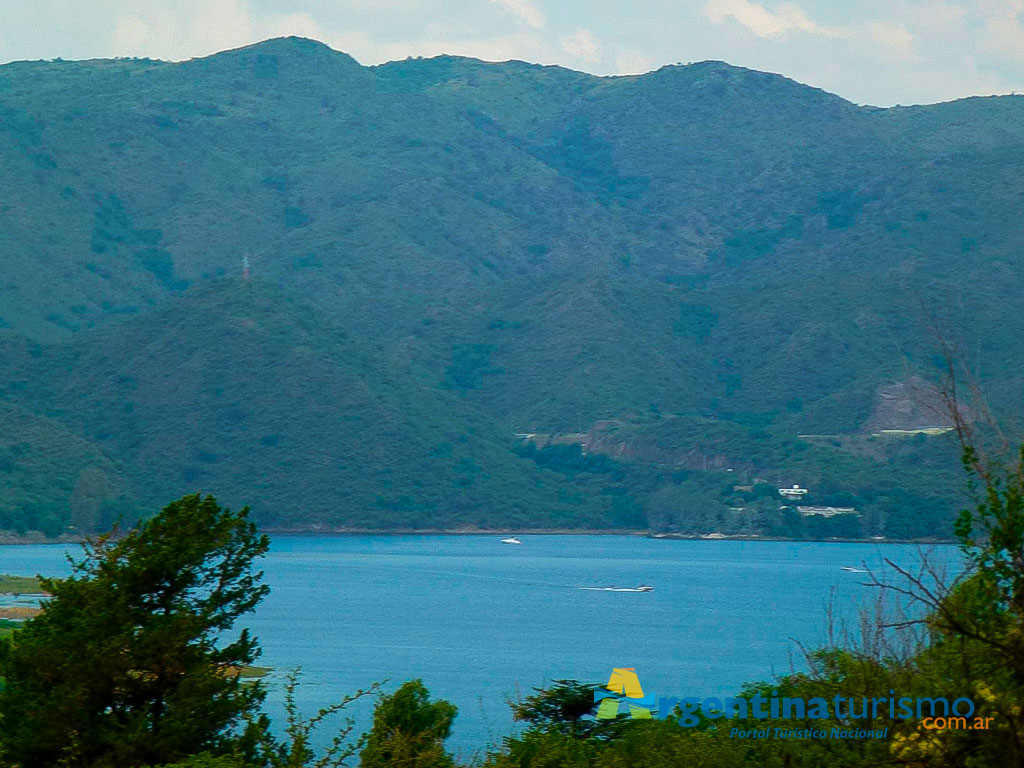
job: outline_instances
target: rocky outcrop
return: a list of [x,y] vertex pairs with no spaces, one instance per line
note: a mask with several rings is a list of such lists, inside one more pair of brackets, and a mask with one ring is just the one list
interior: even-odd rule
[[722,453],[697,447],[682,449],[661,445],[631,434],[621,434],[618,429],[619,422],[609,421],[600,421],[595,423],[587,433],[582,443],[584,452],[605,454],[617,459],[654,463],[695,470],[736,468],[744,466]]
[[903,381],[880,386],[876,391],[872,413],[862,428],[869,433],[884,430],[912,430],[951,426],[951,420],[941,396],[937,388],[919,377],[914,376]]

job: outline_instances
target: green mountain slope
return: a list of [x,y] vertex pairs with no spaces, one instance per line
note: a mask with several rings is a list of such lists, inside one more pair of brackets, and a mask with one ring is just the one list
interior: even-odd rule
[[[1024,285],[1016,266],[1024,231],[1013,225],[1024,194],[1024,97],[1000,97],[888,110],[864,107],[776,76],[709,61],[633,77],[599,78],[559,68],[443,57],[367,67],[318,43],[289,37],[180,64],[140,60],[17,63],[0,67],[0,156],[7,174],[0,192],[0,405],[45,421],[33,440],[90,456],[110,483],[111,504],[140,510],[194,487],[253,504],[263,520],[280,526],[644,525],[655,500],[693,480],[639,444],[663,441],[659,417],[681,417],[695,439],[732,468],[785,481],[801,473],[885,511],[893,535],[943,533],[955,500],[930,501],[952,466],[843,439],[813,461],[847,468],[810,473],[795,435],[856,435],[888,427],[922,428],[887,406],[887,386],[937,375],[931,316],[956,329],[998,410],[1011,408],[1022,392],[1018,358],[1024,322],[1012,306]],[[605,463],[516,442],[515,433],[587,434],[606,420],[631,425],[630,450]],[[42,507],[25,507],[35,480],[0,470],[12,499],[0,528],[70,522],[73,483],[56,477]],[[871,474],[903,460],[923,473],[912,483],[934,514],[872,495]],[[758,437],[758,461],[719,451],[711,424]],[[702,498],[736,506],[728,479],[701,475]],[[928,438],[928,456],[950,457],[943,438]],[[243,256],[253,279],[240,278]]]
[[[46,409],[108,455],[130,457],[125,472],[138,501],[152,507],[164,498],[199,488],[214,492],[231,504],[254,503],[263,522],[280,526],[353,524],[382,527],[409,526],[526,525],[541,504],[550,518],[570,527],[603,524],[600,502],[585,507],[559,493],[562,478],[510,453],[510,437],[460,404],[458,396],[444,389],[412,390],[341,326],[299,305],[268,284],[225,280],[189,292],[171,307],[158,309],[140,318],[80,334],[71,342],[46,347],[20,368],[29,381],[50,380],[48,389],[30,388],[36,409]],[[56,364],[62,371],[60,376],[47,376]]]
[[68,530],[86,532],[110,526],[119,519],[132,520],[133,506],[126,479],[120,467],[105,456],[98,448],[54,421],[31,413],[16,405],[4,402],[0,407],[0,519],[5,529],[20,533],[38,529],[53,537]]

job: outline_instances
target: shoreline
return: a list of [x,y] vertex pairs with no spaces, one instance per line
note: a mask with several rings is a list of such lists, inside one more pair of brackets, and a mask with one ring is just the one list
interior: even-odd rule
[[8,532],[0,531],[0,546],[7,545],[49,545],[83,543],[87,537],[83,536],[63,534],[55,538],[49,538],[39,532],[31,532],[21,535]]
[[335,529],[313,528],[285,528],[270,527],[261,529],[262,533],[292,536],[354,536],[369,535],[392,536],[425,535],[436,536],[512,536],[543,536],[547,535],[590,536],[628,536],[653,539],[714,542],[723,541],[772,542],[824,543],[831,544],[847,543],[866,544],[901,544],[946,545],[957,543],[954,538],[935,537],[902,539],[846,538],[808,539],[741,534],[713,536],[697,534],[663,533],[653,533],[648,530],[628,529],[536,529],[514,528],[488,529],[385,529],[339,528]]
[[[484,529],[480,528],[392,528],[388,529],[347,527],[330,528],[317,526],[310,527],[294,526],[268,526],[260,528],[260,532],[269,535],[330,537],[345,536],[476,536],[626,536],[655,539],[712,542],[722,541],[822,543],[829,544],[851,543],[860,544],[896,544],[943,545],[956,544],[956,539],[939,537],[901,539],[845,538],[808,539],[751,535],[732,535],[724,534],[711,536],[704,534],[656,533],[642,529],[517,528]],[[50,539],[37,532],[21,535],[0,532],[0,546],[81,544],[89,537],[83,536],[64,535]]]

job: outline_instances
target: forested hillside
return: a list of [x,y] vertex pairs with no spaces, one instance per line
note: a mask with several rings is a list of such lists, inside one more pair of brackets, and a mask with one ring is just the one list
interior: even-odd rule
[[[256,520],[281,527],[608,527],[794,535],[946,536],[958,501],[942,494],[957,461],[946,437],[905,431],[946,424],[927,389],[942,373],[931,322],[952,330],[998,413],[1021,401],[1020,211],[1024,198],[1024,97],[977,98],[924,107],[866,108],[781,77],[713,62],[667,67],[643,76],[600,78],[559,68],[445,57],[365,67],[317,42],[289,37],[180,64],[140,60],[19,62],[0,70],[0,530],[88,531],[194,490],[212,491],[229,504],[252,503]],[[782,518],[769,485],[811,486],[810,503],[856,506],[863,516],[839,529]]]

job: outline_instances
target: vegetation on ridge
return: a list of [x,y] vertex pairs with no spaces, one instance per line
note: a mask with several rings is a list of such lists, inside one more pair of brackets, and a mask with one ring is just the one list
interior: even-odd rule
[[[1023,286],[1013,264],[1024,243],[1015,222],[1024,157],[1024,98],[1002,97],[888,110],[860,107],[778,76],[706,61],[634,77],[600,78],[555,68],[441,57],[366,68],[312,40],[282,39],[179,64],[141,60],[20,62],[0,67],[0,155],[7,170],[0,241],[0,531],[95,531],[198,488],[216,489],[232,505],[251,499],[259,523],[310,527],[644,527],[657,500],[677,493],[674,464],[619,459],[621,482],[542,465],[518,454],[514,433],[586,433],[601,421],[679,416],[693,428],[687,443],[735,427],[772,460],[750,468],[755,477],[794,483],[807,471],[879,508],[886,536],[949,534],[957,501],[938,492],[953,455],[941,437],[927,437],[907,498],[871,491],[862,478],[885,472],[886,456],[849,447],[848,437],[891,428],[939,427],[924,416],[903,424],[883,388],[936,371],[925,329],[931,314],[944,315],[963,337],[998,411],[1019,402],[1023,381],[1015,361],[1024,329],[1012,307]],[[808,466],[797,435],[824,435],[840,444]],[[678,528],[705,532],[707,520],[683,520]],[[709,508],[730,499],[704,488]],[[250,257],[251,280],[241,279],[242,255]]]

